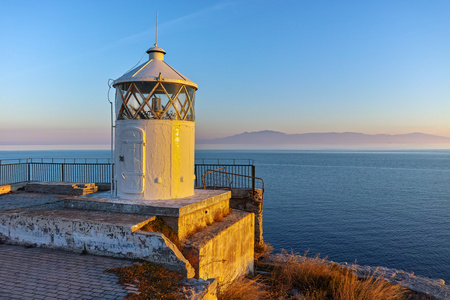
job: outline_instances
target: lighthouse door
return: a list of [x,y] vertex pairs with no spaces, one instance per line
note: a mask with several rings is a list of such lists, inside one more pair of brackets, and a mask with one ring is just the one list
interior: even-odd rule
[[145,144],[144,141],[144,132],[138,128],[132,128],[130,129],[126,129],[122,132],[121,139],[121,147],[119,157],[119,163],[121,168],[121,172],[120,176],[122,177],[121,184],[121,189],[123,193],[135,194],[139,194],[143,192],[144,186],[144,148]]

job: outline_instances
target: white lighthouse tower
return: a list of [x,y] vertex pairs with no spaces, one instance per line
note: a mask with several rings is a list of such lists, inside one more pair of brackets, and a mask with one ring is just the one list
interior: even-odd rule
[[116,89],[116,94],[115,169],[117,196],[124,199],[161,200],[181,198],[194,195],[194,179],[195,118],[194,109],[194,102],[197,85],[172,67],[163,60],[166,52],[156,44],[146,51],[149,55],[148,61],[128,72],[114,81],[113,85]]

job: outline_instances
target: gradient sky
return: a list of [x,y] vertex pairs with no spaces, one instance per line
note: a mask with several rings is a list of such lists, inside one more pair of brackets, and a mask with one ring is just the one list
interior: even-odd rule
[[166,61],[199,85],[196,100],[196,138],[222,137],[247,131],[276,130],[288,133],[323,132],[403,133],[420,132],[450,137],[450,1],[241,1],[1,1],[0,13],[0,79],[1,91],[0,145],[53,144],[91,145],[98,144],[108,145],[110,136],[110,106],[107,100],[108,78],[116,79],[136,64],[155,41],[155,13],[159,11],[158,45],[167,51]]

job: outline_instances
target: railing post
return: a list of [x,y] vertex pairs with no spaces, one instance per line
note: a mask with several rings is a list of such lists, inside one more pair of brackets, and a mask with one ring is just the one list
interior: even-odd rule
[[198,182],[197,169],[197,164],[194,164],[194,168],[195,180],[195,186],[198,186]]
[[255,166],[253,165],[251,166],[252,172],[252,191],[255,192]]
[[64,163],[62,163],[61,166],[61,172],[62,176],[61,174],[62,179],[62,183],[63,182],[65,181],[64,168]]
[[27,181],[30,182],[31,180],[31,163],[29,162],[27,162],[27,170],[28,168],[27,173]]
[[111,177],[111,190],[114,190],[115,188],[114,173],[115,175],[115,164],[111,162],[111,175],[110,173]]

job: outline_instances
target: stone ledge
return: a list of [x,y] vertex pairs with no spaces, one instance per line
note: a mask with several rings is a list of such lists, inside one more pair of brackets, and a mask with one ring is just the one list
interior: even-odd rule
[[177,199],[165,200],[129,200],[125,199],[104,197],[105,193],[98,193],[83,197],[65,197],[66,206],[76,208],[86,207],[86,209],[99,210],[123,213],[141,213],[161,216],[180,217],[221,202],[230,198],[232,192],[228,191],[206,190],[196,189],[194,195],[189,197]]

